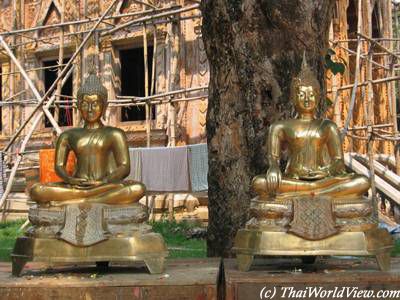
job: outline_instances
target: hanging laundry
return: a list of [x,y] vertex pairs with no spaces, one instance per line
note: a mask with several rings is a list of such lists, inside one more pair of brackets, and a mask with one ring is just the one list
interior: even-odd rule
[[130,166],[130,173],[126,179],[131,180],[138,181],[142,181],[142,175],[141,177],[142,172],[141,153],[142,148],[129,148]]
[[141,152],[142,166],[142,182],[145,184],[148,191],[162,191],[167,192],[188,191],[189,189],[187,146],[181,147],[164,147],[142,148]]
[[207,178],[208,170],[208,155],[207,144],[196,144],[194,145],[189,145],[188,148],[189,173],[191,185],[191,190],[195,192],[208,190],[208,182]]

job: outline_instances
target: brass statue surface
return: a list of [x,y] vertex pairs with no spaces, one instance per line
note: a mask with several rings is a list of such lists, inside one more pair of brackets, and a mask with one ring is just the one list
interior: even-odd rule
[[[55,170],[63,182],[43,184],[35,184],[30,191],[30,196],[32,200],[40,204],[61,205],[75,203],[127,204],[137,202],[145,193],[145,186],[138,182],[123,182],[123,179],[129,175],[130,169],[129,153],[125,134],[121,129],[104,125],[101,119],[107,106],[107,90],[102,86],[99,78],[95,74],[90,74],[85,83],[78,91],[78,108],[84,122],[83,128],[73,128],[62,133],[57,140]],[[70,151],[73,151],[77,159],[74,173],[71,177],[66,170],[67,159]]]
[[[17,238],[12,255],[13,275],[19,276],[27,260],[51,263],[71,263],[90,262],[102,267],[108,266],[109,262],[144,261],[151,274],[163,272],[165,257],[169,254],[161,234],[152,232],[152,227],[146,223],[148,216],[147,208],[137,202],[145,195],[146,189],[142,182],[122,181],[130,172],[129,152],[125,133],[120,129],[104,125],[101,119],[107,107],[107,91],[102,85],[99,78],[94,74],[90,74],[78,92],[78,107],[84,122],[83,128],[75,128],[67,130],[60,135],[56,144],[55,170],[62,182],[33,185],[30,191],[30,198],[37,203],[30,208],[28,217],[32,226],[26,231],[25,236]],[[71,151],[75,154],[76,160],[74,171],[70,176],[66,169],[68,157]]]
[[[335,123],[326,119],[317,119],[315,115],[320,97],[320,91],[319,84],[308,67],[304,67],[300,75],[293,80],[291,87],[291,95],[298,117],[294,119],[278,121],[270,126],[267,142],[269,168],[266,174],[257,176],[252,180],[252,188],[264,199],[270,196],[277,196],[288,197],[311,194],[315,196],[325,195],[339,197],[358,197],[367,192],[370,186],[369,180],[364,176],[346,173],[340,136],[339,132]],[[289,158],[283,175],[279,167],[279,162],[282,157],[282,145],[286,145]]]
[[[248,271],[255,255],[268,255],[301,256],[304,262],[314,262],[316,255],[374,255],[381,270],[387,270],[390,266],[390,249],[394,246],[388,231],[377,227],[377,217],[374,211],[374,203],[365,196],[371,186],[367,177],[347,172],[345,166],[339,131],[335,123],[329,120],[316,118],[316,109],[320,100],[320,84],[303,58],[301,73],[291,81],[291,97],[297,113],[297,118],[293,119],[277,121],[270,126],[266,143],[269,167],[266,173],[254,177],[251,184],[258,196],[250,201],[250,218],[243,229],[239,230],[236,236],[234,250],[237,256],[238,268],[243,271]],[[280,162],[283,157],[287,160],[285,171],[281,171]]]

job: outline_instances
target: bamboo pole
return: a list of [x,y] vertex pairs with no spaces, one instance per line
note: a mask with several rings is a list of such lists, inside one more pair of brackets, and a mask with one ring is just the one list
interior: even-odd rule
[[[354,51],[346,47],[339,45],[334,41],[330,40],[330,41],[333,45],[343,49],[351,54],[357,55],[357,52]],[[372,60],[371,63],[381,68],[385,69],[389,69],[389,68]],[[367,60],[370,58],[367,55],[361,54],[360,53],[360,57]]]
[[[149,81],[148,74],[149,76],[148,67],[148,50],[147,31],[147,27],[145,22],[144,21],[142,29],[143,39],[144,61],[144,81],[145,97],[149,97]],[[145,105],[146,131],[146,146],[150,148],[151,140],[151,106],[150,104],[147,100]],[[143,10],[146,10],[145,5],[143,5]]]
[[155,91],[156,79],[156,67],[157,49],[157,28],[155,24],[153,24],[153,48],[152,67],[152,73],[151,80],[152,78],[151,85],[150,94],[153,95],[154,95]]
[[[86,23],[97,22],[101,17],[97,18],[86,18],[82,20],[69,21],[62,23],[52,24],[32,27],[30,28],[15,30],[0,32],[0,36],[10,36],[16,34],[36,31],[46,29],[66,26],[75,25],[81,25]],[[149,14],[159,13],[171,10],[171,7],[165,7],[167,8],[162,8],[138,12],[136,12],[121,14],[111,16],[107,16],[101,20],[116,19],[126,17],[140,16],[144,14],[146,15]]]
[[369,42],[374,44],[381,48],[382,50],[395,57],[398,59],[400,59],[400,56],[396,54],[392,51],[388,49],[373,39],[361,33],[356,33],[359,35]]
[[[32,81],[27,74],[11,50],[5,42],[3,38],[0,35],[0,43],[7,53],[13,62],[17,67],[20,71],[22,76],[23,76],[29,87],[32,91],[38,102],[42,101],[41,100],[41,96]],[[49,110],[43,107],[43,110],[46,115],[53,126],[56,130],[59,135],[62,132]],[[5,152],[7,149],[6,147]]]
[[[367,61],[366,66],[367,72],[366,77],[367,75],[367,114],[365,114],[365,120],[368,127],[367,132],[368,143],[367,144],[367,150],[369,161],[369,167],[371,182],[371,190],[372,194],[371,196],[373,205],[373,209],[375,212],[377,218],[378,214],[378,205],[376,197],[376,188],[375,177],[374,154],[374,143],[373,134],[374,114],[373,87],[371,82],[372,80],[372,64]],[[370,1],[366,1],[366,9],[367,15],[369,19],[369,32],[373,31],[372,30],[371,20],[370,19],[372,14]],[[374,42],[361,33],[357,33],[368,40],[369,56],[371,57],[373,51],[372,44]],[[381,49],[387,49],[382,46]]]
[[[343,136],[346,135],[349,126],[351,121],[354,107],[356,94],[360,72],[360,58],[361,46],[360,35],[357,35],[357,51],[355,71],[355,79],[354,84],[352,88],[351,98],[349,108],[348,114],[346,120],[344,124],[344,127],[342,132]],[[357,33],[361,33],[362,19],[362,0],[358,0],[358,16]],[[340,90],[339,88],[338,91]]]
[[[400,80],[400,76],[393,76],[395,77],[390,77],[373,80],[369,81],[372,83],[370,84],[375,84],[386,83],[392,81],[396,81]],[[355,86],[354,82],[353,84],[342,86],[337,89],[337,91],[341,91],[349,89],[351,89]],[[365,86],[369,83],[365,81],[357,84],[356,87],[360,87]],[[332,90],[328,90],[328,92],[332,92]]]
[[[396,98],[395,83],[393,86],[393,100],[392,105],[394,128],[394,132],[398,134],[399,130],[398,125],[397,104]],[[395,151],[394,155],[396,159],[395,160],[396,173],[400,176],[400,147],[395,147]],[[395,27],[396,37],[400,42],[399,35],[399,27],[398,16],[399,18],[398,9],[398,5],[395,5],[395,11],[394,9],[395,19]],[[397,95],[399,95],[400,87],[399,83],[397,86]],[[399,45],[397,42],[395,49],[399,51]]]
[[[59,65],[63,64],[64,56],[64,27],[60,27],[59,46],[59,50],[58,63]],[[64,23],[64,18],[65,12],[64,14],[65,6],[65,0],[62,0],[61,5],[61,23]],[[54,116],[55,120],[59,121],[59,109],[56,105],[54,112]],[[56,92],[57,94],[61,94],[62,89],[61,82],[62,81],[60,81],[57,86],[57,90]],[[58,76],[60,76],[62,69],[60,66],[58,69]],[[56,96],[56,101],[60,101],[62,99],[58,96]]]
[[[48,42],[44,42],[47,40],[57,39],[58,41],[59,35],[55,35],[53,36],[46,37],[40,38],[34,38],[35,42],[39,42],[48,43],[53,45],[57,45],[56,43]],[[173,17],[165,20],[158,20],[151,22],[154,24],[163,24],[176,21],[179,19]],[[81,30],[83,31],[78,31],[65,34],[64,33],[64,37],[74,36],[79,35],[86,33],[87,33],[91,30]],[[197,15],[193,15],[182,17],[181,16],[180,20],[185,20],[189,19],[202,18],[201,14],[195,14]],[[30,42],[18,43],[12,44],[15,46],[20,46],[33,43],[32,42],[31,40]],[[108,30],[113,28],[107,27],[103,28],[100,28],[96,30],[96,32],[100,32]],[[137,23],[139,24],[133,24],[132,27],[141,26],[141,22]],[[114,17],[119,18],[129,14],[120,14],[122,15],[120,15]],[[116,25],[112,26],[114,28],[115,26]],[[97,19],[92,19],[95,20]]]
[[144,100],[148,99],[152,99],[169,96],[175,96],[176,94],[183,93],[192,92],[197,91],[204,90],[208,89],[208,86],[199,86],[201,87],[196,87],[181,89],[170,91],[154,95],[148,97],[124,96],[117,96],[117,98],[122,99],[133,99],[133,100],[137,99]]
[[[66,65],[61,73],[54,82],[42,98],[31,114],[30,114],[23,124],[19,127],[17,131],[5,147],[4,151],[7,151],[28,123],[35,113],[39,110],[43,103],[53,91],[58,83],[61,79],[68,71],[69,68],[86,43],[100,23],[113,7],[117,0],[113,0],[110,6],[106,10],[96,23],[76,50]],[[4,41],[2,36],[0,36],[0,40]]]
[[[7,150],[29,121],[38,110],[48,96],[54,89],[56,84],[62,79],[64,85],[68,78],[72,73],[73,68],[69,68],[72,64],[73,61],[83,47],[89,39],[92,34],[102,20],[109,12],[116,2],[118,0],[114,0],[93,27],[89,33],[73,55],[67,65],[50,88],[43,97],[36,108],[31,114],[27,120],[24,126],[20,126],[19,130],[17,132],[13,137],[5,149]],[[16,160],[13,167],[5,190],[0,200],[0,208],[4,204],[7,197],[11,190],[12,185],[18,168],[21,161],[22,161],[23,155],[19,155]],[[26,146],[36,127],[41,119],[44,110],[39,112],[23,141],[20,148],[21,152],[25,151]],[[47,109],[55,99],[54,95],[45,106]],[[2,37],[0,35],[0,41],[3,41],[5,43]],[[69,75],[63,78],[63,76],[68,74]]]
[[[2,207],[9,194],[18,168],[21,162],[24,154],[20,154],[19,156],[18,154],[16,161],[15,161],[12,169],[11,170],[9,178],[4,192],[1,198],[0,199],[0,208]],[[41,120],[44,113],[43,109],[42,111],[41,111],[37,114],[27,134],[24,138],[21,145],[20,150],[19,148],[20,153],[24,152],[27,144],[35,129]],[[63,85],[67,81],[68,77],[72,74],[73,68],[71,68],[63,79]],[[54,101],[55,98],[54,95],[46,106],[53,101]]]
[[[67,64],[60,64],[62,65],[57,64],[55,65],[43,67],[39,67],[26,70],[25,71],[26,73],[41,70],[50,69],[52,68],[65,66]],[[16,71],[12,72],[0,73],[0,76],[7,75],[15,74],[19,74],[22,72],[18,71]]]
[[111,34],[119,30],[134,24],[136,23],[140,23],[153,20],[159,18],[163,17],[167,17],[174,14],[178,14],[192,10],[197,9],[201,6],[197,4],[183,8],[175,9],[173,10],[157,14],[151,16],[147,16],[130,21],[115,27],[115,28],[109,30],[102,33],[101,36]]

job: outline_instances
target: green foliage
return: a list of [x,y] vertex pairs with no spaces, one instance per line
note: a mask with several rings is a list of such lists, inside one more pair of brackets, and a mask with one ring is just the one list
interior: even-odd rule
[[327,97],[325,98],[326,102],[326,105],[329,107],[333,105],[333,101],[329,98]]
[[10,254],[14,245],[15,241],[15,239],[23,234],[23,232],[19,231],[19,229],[25,221],[26,220],[17,220],[19,221],[1,222],[0,223],[0,261],[9,261],[10,259]]
[[395,241],[395,245],[394,249],[393,249],[391,254],[393,255],[391,256],[400,256],[400,239],[398,239]]
[[[194,224],[186,222],[166,221],[159,221],[157,222],[152,222],[151,224],[155,232],[160,233],[164,238],[170,253],[169,257],[174,258],[206,257],[206,241],[203,239],[195,239],[187,238],[187,233],[193,228],[202,226],[199,224]],[[18,230],[25,221],[26,220],[21,220],[17,221],[7,222],[0,223],[0,261],[10,261],[10,254],[13,248],[16,238],[24,233]]]
[[169,258],[178,258],[201,257],[206,257],[206,241],[203,239],[189,239],[186,234],[192,229],[196,227],[200,227],[202,224],[195,224],[189,223],[185,221],[180,222],[172,221],[160,221],[156,222],[151,222],[154,231],[161,234],[164,238],[167,245],[169,249]]
[[345,71],[346,65],[344,61],[342,59],[342,62],[336,62],[332,60],[332,57],[336,55],[335,51],[332,49],[328,49],[328,51],[326,55],[325,56],[325,67],[330,70],[335,75],[339,73],[343,75]]

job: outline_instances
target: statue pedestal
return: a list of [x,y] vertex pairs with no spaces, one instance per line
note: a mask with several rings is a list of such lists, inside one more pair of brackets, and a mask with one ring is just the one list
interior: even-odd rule
[[42,208],[35,206],[30,209],[29,218],[33,226],[26,232],[25,236],[17,239],[12,255],[12,272],[15,277],[20,275],[26,262],[31,261],[50,263],[78,263],[89,262],[96,263],[99,267],[106,268],[109,262],[138,261],[144,261],[151,274],[163,273],[164,267],[164,261],[168,254],[167,248],[161,235],[151,231],[151,227],[145,223],[147,215],[144,207],[139,204],[120,206],[110,206],[101,204],[85,205],[78,205],[74,204],[62,207]]
[[[245,229],[239,230],[236,236],[234,249],[236,253],[239,270],[249,271],[255,255],[276,256],[302,256],[304,262],[312,263],[317,255],[330,255],[375,256],[380,269],[385,271],[390,269],[390,252],[393,247],[393,241],[389,233],[384,229],[377,228],[377,222],[368,208],[369,204],[368,199],[350,200],[352,201],[313,198],[307,199],[299,199],[280,201],[260,201],[256,199],[252,200],[250,211],[253,218],[248,221]],[[330,211],[321,210],[327,203],[331,203]],[[294,202],[303,203],[301,208]],[[317,201],[326,202],[320,205]],[[299,211],[295,213],[296,206]]]

